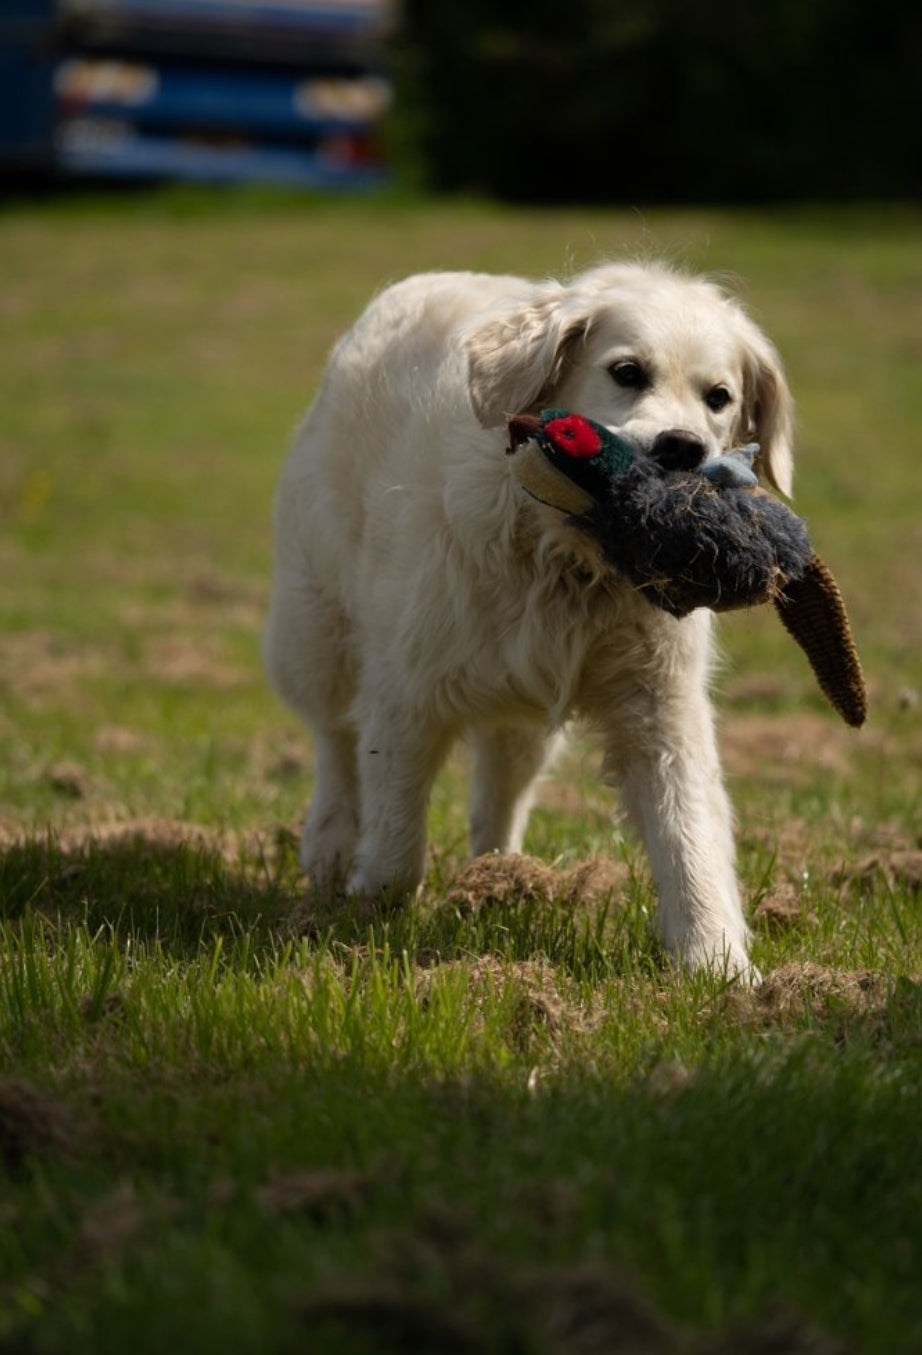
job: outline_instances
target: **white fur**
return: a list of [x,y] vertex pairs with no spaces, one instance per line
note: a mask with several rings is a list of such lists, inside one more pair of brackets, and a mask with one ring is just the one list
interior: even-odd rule
[[[735,879],[732,817],[721,776],[709,697],[712,615],[703,610],[677,622],[604,568],[594,546],[558,513],[535,502],[511,478],[504,415],[557,404],[631,434],[645,447],[663,430],[682,429],[702,437],[710,455],[755,436],[762,446],[762,469],[779,488],[791,489],[790,399],[775,351],[743,311],[716,286],[657,265],[602,265],[564,284],[463,273],[417,275],[384,291],[338,344],[283,474],[276,507],[276,570],[265,640],[266,663],[275,688],[314,728],[317,784],[303,836],[302,865],[314,880],[367,894],[414,891],[424,870],[426,805],[433,779],[453,739],[466,734],[474,748],[471,842],[473,853],[521,848],[535,783],[570,718],[583,718],[602,734],[607,769],[646,845],[659,894],[659,924],[666,946],[683,962],[750,974],[745,925]],[[644,364],[651,382],[643,392],[618,386],[608,369],[627,356]],[[712,412],[703,396],[719,383],[734,397],[725,410]]]

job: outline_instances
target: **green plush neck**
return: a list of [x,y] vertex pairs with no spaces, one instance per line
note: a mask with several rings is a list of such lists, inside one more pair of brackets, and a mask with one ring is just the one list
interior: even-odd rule
[[[598,436],[600,444],[599,450],[594,456],[585,458],[587,466],[591,464],[613,477],[623,475],[637,459],[636,453],[629,443],[607,428],[586,416],[579,416]],[[573,411],[550,408],[542,411],[540,415],[542,430],[558,419],[567,419]],[[553,448],[551,441],[548,437],[547,442]]]

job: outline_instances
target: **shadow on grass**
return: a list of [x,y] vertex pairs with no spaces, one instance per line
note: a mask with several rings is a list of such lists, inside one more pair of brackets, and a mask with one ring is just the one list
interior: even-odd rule
[[[69,1196],[73,1221],[32,1242],[39,1274],[52,1276],[67,1301],[48,1313],[22,1308],[22,1327],[60,1324],[59,1339],[35,1341],[36,1351],[71,1350],[81,1303],[103,1355],[123,1349],[130,1313],[138,1351],[163,1350],[147,1326],[170,1309],[204,1338],[216,1312],[201,1302],[218,1261],[226,1280],[221,1305],[264,1330],[261,1346],[229,1343],[227,1349],[340,1351],[592,1355],[621,1350],[653,1355],[818,1355],[910,1349],[918,1322],[919,1180],[904,1168],[918,1119],[919,1083],[882,1076],[866,1048],[833,1059],[814,1043],[788,1050],[757,1049],[703,1065],[684,1084],[667,1088],[650,1077],[625,1083],[580,1073],[536,1095],[490,1075],[446,1081],[354,1062],[310,1067],[293,1079],[289,1068],[194,1082],[178,1100],[175,1080],[110,1088],[75,1165],[89,1205]],[[66,1109],[35,1102],[25,1107],[35,1124],[13,1144],[21,1158],[58,1155]],[[121,1268],[117,1298],[101,1284],[78,1287],[105,1265]],[[859,1336],[846,1346],[822,1333],[826,1327]],[[780,1320],[777,1312],[808,1314],[821,1330],[795,1318]],[[187,1337],[179,1349],[218,1349],[214,1338],[197,1346]],[[39,1218],[50,1204],[40,1195],[32,1207]],[[12,1109],[23,1119],[21,1087]]]
[[[16,924],[26,916],[40,917],[55,925],[81,925],[155,941],[177,954],[190,955],[218,940],[245,938],[250,954],[276,950],[281,942],[301,937],[320,950],[386,949],[422,967],[485,955],[516,962],[541,957],[581,978],[597,981],[639,967],[660,970],[664,957],[649,928],[649,907],[642,882],[632,879],[625,888],[584,897],[562,883],[554,888],[554,872],[529,858],[519,858],[514,885],[497,892],[489,880],[476,895],[465,889],[462,898],[440,871],[419,900],[408,906],[376,905],[340,894],[307,894],[291,837],[282,829],[271,840],[243,843],[177,823],[122,827],[103,835],[44,836],[21,840],[0,849],[0,921]],[[541,873],[541,888],[535,888],[525,871],[529,863]]]
[[296,878],[283,852],[231,853],[191,832],[187,841],[176,833],[128,831],[107,838],[59,839],[52,835],[15,842],[0,851],[0,918],[13,923],[32,913],[54,922],[83,923],[91,930],[107,926],[139,937],[159,940],[175,950],[197,949],[204,939],[248,933],[256,944],[273,942],[296,901]]

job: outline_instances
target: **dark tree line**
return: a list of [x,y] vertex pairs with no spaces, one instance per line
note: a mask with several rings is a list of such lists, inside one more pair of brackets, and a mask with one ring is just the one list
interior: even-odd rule
[[402,145],[411,149],[426,181],[435,188],[481,191],[520,201],[652,201],[912,198],[922,190],[922,5],[909,0],[661,0],[407,0],[396,54]]

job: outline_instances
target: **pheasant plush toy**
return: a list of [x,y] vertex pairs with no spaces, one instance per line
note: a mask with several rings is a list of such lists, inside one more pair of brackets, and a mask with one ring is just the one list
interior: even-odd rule
[[772,601],[785,626],[806,653],[822,690],[849,725],[860,726],[866,718],[866,688],[842,598],[833,576],[810,546],[804,522],[780,501],[759,488],[752,464],[758,448],[751,444],[702,465],[705,449],[694,440],[675,440],[670,466],[636,450],[628,441],[588,418],[568,411],[546,410],[540,415],[517,415],[508,420],[514,476],[533,497],[567,515],[572,523],[597,539],[608,562],[655,604],[679,618],[702,606],[721,611]]

